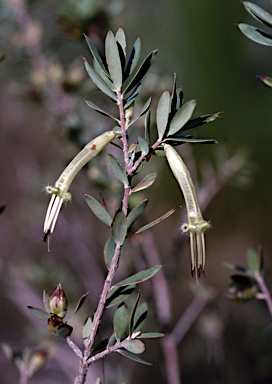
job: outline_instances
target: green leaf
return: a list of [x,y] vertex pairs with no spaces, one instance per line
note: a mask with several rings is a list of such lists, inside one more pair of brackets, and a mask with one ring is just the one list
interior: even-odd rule
[[93,197],[89,195],[85,194],[84,195],[85,199],[88,205],[97,218],[98,218],[109,227],[111,226],[112,220],[111,216],[110,215],[104,207]]
[[124,184],[125,187],[128,187],[129,184],[126,172],[113,155],[109,154],[107,157],[107,164],[108,168],[115,177]]
[[173,208],[163,215],[155,220],[144,226],[139,229],[134,233],[137,234],[138,234],[160,223],[164,220],[170,216],[175,212],[177,208]]
[[140,136],[138,137],[138,141],[142,154],[142,155],[146,156],[149,152],[149,145],[145,139]]
[[106,60],[111,78],[116,88],[116,90],[121,90],[122,82],[122,69],[120,57],[118,48],[114,35],[111,30],[109,31],[106,37],[105,44],[105,52]]
[[146,199],[141,202],[135,207],[134,207],[128,215],[127,218],[127,226],[128,228],[143,214],[148,203],[148,199]]
[[146,270],[141,271],[123,280],[115,285],[115,287],[118,287],[132,284],[136,284],[141,283],[151,278],[160,270],[162,266],[160,265],[156,265],[158,266],[155,266]]
[[272,15],[257,5],[253,3],[249,2],[243,2],[243,6],[244,5],[246,10],[256,19],[261,22],[270,27],[272,27]]
[[248,265],[250,269],[253,273],[260,272],[262,264],[262,258],[260,254],[255,251],[251,249],[247,251],[247,259]]
[[161,140],[163,137],[167,127],[170,109],[170,95],[168,91],[165,91],[161,96],[158,103],[156,115],[156,120],[159,140]]
[[238,271],[244,273],[248,275],[252,275],[252,271],[247,268],[243,266],[238,265],[234,263],[228,262],[224,262],[223,265],[227,268],[231,270]]
[[113,346],[116,342],[117,341],[114,332],[110,337],[109,339],[108,346]]
[[35,307],[29,306],[27,306],[27,307],[32,314],[39,319],[43,321],[48,321],[49,314],[45,311]]
[[123,75],[125,69],[126,61],[126,56],[125,52],[124,52],[122,47],[119,42],[117,42],[117,46],[119,54],[121,65],[122,75],[122,79],[124,82]]
[[149,69],[152,64],[154,60],[158,50],[154,50],[149,54],[141,65],[140,67],[124,91],[123,94],[124,95],[126,94],[135,87],[138,83],[142,81],[143,78]]
[[105,73],[97,63],[95,60],[93,63],[93,68],[95,71],[102,79],[113,92],[115,91],[115,86],[109,76],[110,75],[106,75]]
[[139,340],[133,339],[135,340],[127,340],[123,342],[123,348],[124,348],[128,351],[135,354],[140,354],[144,352],[145,350],[145,346],[143,342]]
[[147,316],[148,312],[148,307],[146,303],[143,303],[137,308],[135,316],[134,321],[132,332],[134,332],[139,331],[145,320]]
[[87,343],[87,342],[91,332],[92,326],[92,319],[89,317],[88,317],[85,322],[82,329],[82,336],[83,342],[86,347]]
[[135,41],[131,53],[126,66],[124,74],[124,81],[134,70],[139,60],[141,52],[141,42],[139,38]]
[[217,144],[217,141],[213,139],[195,139],[191,137],[193,136],[172,136],[170,137],[166,137],[168,138],[164,139],[164,142],[171,143],[172,146],[176,146],[182,144],[182,143],[201,144]]
[[253,26],[241,23],[242,24],[238,24],[238,26],[242,33],[251,40],[259,44],[267,46],[272,46],[272,36],[261,30]]
[[73,327],[67,324],[61,324],[58,328],[55,333],[56,335],[65,339],[71,335],[73,330]]
[[136,285],[132,284],[130,285],[119,287],[112,287],[108,295],[105,306],[108,308],[119,304],[127,299],[135,289],[136,287]]
[[138,83],[127,98],[125,100],[124,104],[124,108],[127,109],[135,100],[139,94],[141,90],[141,83]]
[[125,350],[120,349],[116,351],[118,352],[118,353],[132,360],[145,365],[151,366],[154,365],[140,358]]
[[133,332],[133,328],[135,315],[137,308],[140,298],[140,294],[138,293],[133,309],[131,313],[129,325],[129,336],[131,336]]
[[84,60],[84,64],[88,74],[96,86],[105,94],[115,101],[117,101],[117,97],[115,94],[109,87],[105,82],[96,72],[89,64],[85,58]]
[[147,339],[152,338],[159,338],[164,336],[164,333],[154,332],[151,332],[147,333],[142,333],[136,338],[141,338],[139,339],[145,338],[143,339],[149,338]]
[[108,271],[110,268],[111,262],[113,257],[115,253],[116,245],[115,241],[111,238],[106,242],[104,249],[104,258]]
[[105,111],[90,101],[89,100],[85,100],[86,104],[90,107],[95,110],[99,113],[108,117],[109,117],[114,120],[119,124],[119,120],[109,113]]
[[181,129],[190,119],[196,106],[196,100],[191,100],[186,103],[177,111],[172,120],[169,128],[168,135],[173,135]]
[[124,242],[127,234],[127,220],[125,215],[122,210],[118,211],[117,212],[113,220],[112,227],[112,235],[113,239],[117,245],[121,246]]
[[126,39],[124,31],[121,27],[117,30],[115,37],[115,40],[119,43],[122,48],[124,55],[126,55]]
[[45,310],[49,313],[48,314],[50,313],[50,306],[49,301],[50,303],[50,298],[48,293],[45,289],[43,292],[43,302]]
[[220,112],[213,114],[209,114],[197,117],[197,118],[189,120],[182,128],[180,131],[183,131],[191,129],[213,121],[219,117],[220,117],[221,113],[222,112]]
[[117,309],[115,312],[114,317],[114,331],[116,339],[120,341],[125,333],[129,323],[129,316],[127,308],[125,304],[126,303],[122,303]]
[[106,77],[109,78],[109,73],[104,64],[96,48],[92,42],[88,37],[89,36],[84,35],[90,50],[95,62],[100,68],[101,72],[103,72]]
[[149,188],[154,182],[157,176],[157,173],[151,173],[149,174],[131,190],[132,193],[136,192]]
[[177,99],[176,104],[177,102],[176,106],[176,110],[179,110],[182,105],[183,101],[183,91],[181,87],[179,87],[178,89],[177,87],[176,93],[177,97],[176,95],[176,101]]
[[86,293],[83,295],[82,295],[77,304],[74,310],[70,316],[69,315],[69,319],[70,319],[77,313],[84,303],[85,300],[87,295],[88,295],[88,292]]
[[130,122],[128,126],[130,126],[136,122],[140,116],[144,115],[148,110],[150,108],[151,102],[151,100],[153,99],[149,98],[141,109],[137,114]]

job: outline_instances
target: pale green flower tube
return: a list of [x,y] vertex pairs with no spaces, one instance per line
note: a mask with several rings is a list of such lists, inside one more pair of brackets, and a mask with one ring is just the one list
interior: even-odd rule
[[47,192],[52,195],[47,211],[44,224],[44,235],[43,240],[46,241],[49,237],[53,231],[62,205],[64,201],[66,202],[71,200],[71,195],[68,191],[73,180],[77,174],[82,168],[85,164],[100,152],[116,137],[116,132],[112,131],[108,131],[95,138],[84,147],[75,157],[68,165],[62,173],[56,182],[54,186],[47,186],[46,189]]
[[179,184],[184,196],[187,211],[188,223],[184,223],[181,227],[183,232],[189,232],[190,238],[192,274],[196,271],[196,279],[200,276],[201,272],[204,273],[205,263],[205,243],[204,232],[212,226],[205,220],[203,218],[198,202],[195,190],[189,171],[178,152],[171,146],[165,143],[164,148],[167,160],[172,171]]

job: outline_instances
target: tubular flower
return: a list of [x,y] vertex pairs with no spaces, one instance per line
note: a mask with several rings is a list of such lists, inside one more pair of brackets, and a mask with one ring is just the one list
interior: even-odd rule
[[[44,235],[43,240],[45,241],[50,238],[55,226],[59,213],[63,203],[71,200],[71,195],[68,191],[72,181],[85,164],[100,152],[116,137],[116,133],[112,131],[108,131],[97,137],[87,144],[75,157],[68,165],[57,180],[54,186],[47,186],[46,189],[47,193],[52,194],[47,211],[44,223]],[[49,240],[48,242],[48,251],[49,249]]]
[[196,273],[196,281],[201,274],[204,273],[205,263],[205,241],[204,234],[206,230],[210,229],[210,223],[203,219],[198,202],[195,190],[189,171],[178,153],[172,146],[165,144],[164,148],[167,160],[172,171],[179,184],[184,196],[187,211],[188,223],[184,223],[181,227],[182,232],[189,232],[190,236],[191,260],[191,266],[192,274]]

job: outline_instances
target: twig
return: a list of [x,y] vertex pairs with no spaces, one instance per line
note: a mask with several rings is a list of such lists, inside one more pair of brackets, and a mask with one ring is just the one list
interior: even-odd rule
[[80,359],[84,356],[83,355],[81,351],[77,346],[71,339],[72,338],[68,337],[66,339],[67,343],[70,347]]
[[20,384],[27,384],[28,382],[28,380],[29,378],[27,369],[25,369],[23,368],[20,372]]
[[271,294],[264,280],[262,273],[261,273],[258,271],[254,273],[255,277],[255,278],[263,294],[263,300],[265,300],[271,317],[272,317],[272,299]]

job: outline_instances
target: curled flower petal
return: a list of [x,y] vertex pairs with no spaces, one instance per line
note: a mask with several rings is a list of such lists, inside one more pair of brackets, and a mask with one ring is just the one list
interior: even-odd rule
[[48,242],[48,251],[50,251],[49,247],[50,237],[54,230],[59,213],[63,203],[71,200],[71,195],[68,191],[73,180],[77,174],[88,161],[90,160],[106,147],[116,136],[116,132],[110,131],[102,134],[94,139],[83,148],[68,165],[57,180],[54,186],[47,186],[46,191],[52,195],[47,211],[44,224],[44,233],[43,240]]

